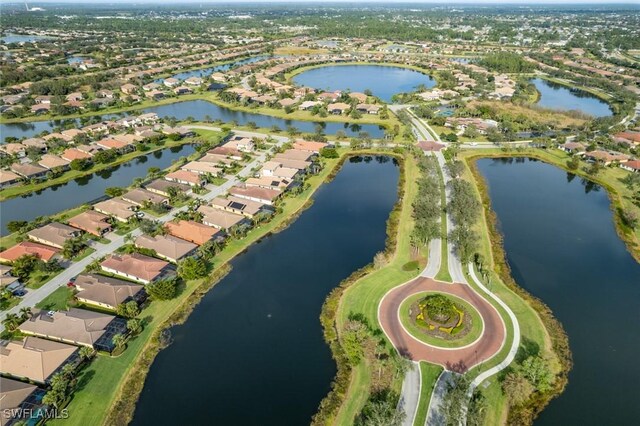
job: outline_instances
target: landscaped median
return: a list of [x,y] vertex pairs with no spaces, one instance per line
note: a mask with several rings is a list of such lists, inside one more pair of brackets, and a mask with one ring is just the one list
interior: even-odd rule
[[139,315],[145,323],[143,331],[128,343],[127,349],[121,356],[114,358],[99,356],[83,373],[79,380],[84,384],[77,389],[68,408],[70,416],[64,424],[125,424],[130,421],[139,393],[142,389],[146,376],[155,356],[166,343],[164,330],[185,320],[203,295],[229,271],[229,261],[252,244],[274,232],[284,229],[309,205],[310,199],[319,186],[331,176],[349,152],[340,149],[341,159],[325,159],[325,168],[317,175],[309,177],[306,181],[309,186],[298,196],[287,198],[282,207],[282,212],[275,216],[273,220],[250,231],[244,238],[232,240],[213,260],[215,267],[208,278],[189,281],[175,299],[164,301],[154,301]]

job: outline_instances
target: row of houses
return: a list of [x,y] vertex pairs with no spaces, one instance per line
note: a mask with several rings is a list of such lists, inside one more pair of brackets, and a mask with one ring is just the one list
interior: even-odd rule
[[579,156],[590,162],[597,162],[606,166],[617,165],[621,168],[634,173],[640,173],[640,161],[627,154],[616,152],[615,151],[597,150],[588,151],[586,145],[579,142],[566,142],[566,143],[559,145],[558,148],[570,154]]

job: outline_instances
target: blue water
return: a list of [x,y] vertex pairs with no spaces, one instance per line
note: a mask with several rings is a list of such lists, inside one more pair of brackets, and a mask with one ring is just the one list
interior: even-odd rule
[[539,78],[531,80],[541,95],[537,105],[547,108],[566,111],[571,110],[577,110],[594,117],[604,117],[612,115],[612,111],[608,103],[587,92],[576,89],[572,89],[566,86],[555,83]]
[[393,94],[412,92],[421,84],[428,88],[434,87],[436,83],[432,77],[414,70],[398,67],[382,65],[333,65],[312,69],[301,73],[293,77],[293,82],[300,86],[306,86],[328,91],[343,90],[349,90],[353,92],[364,92],[367,88],[377,97],[386,102],[391,102]]
[[13,43],[20,43],[35,42],[45,40],[53,39],[54,37],[45,36],[29,35],[8,34],[1,37],[0,40],[6,44]]
[[[202,78],[207,77],[216,72],[226,71],[232,68],[256,62],[269,58],[270,56],[266,55],[257,56],[243,59],[237,61],[202,69],[182,72],[174,75],[172,77],[179,80],[184,80],[191,77],[200,77]],[[165,79],[161,78],[155,80],[156,83],[160,83]]]

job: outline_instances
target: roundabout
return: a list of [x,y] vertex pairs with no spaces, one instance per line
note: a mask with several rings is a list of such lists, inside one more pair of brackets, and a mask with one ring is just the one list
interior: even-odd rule
[[447,293],[433,292],[420,292],[410,296],[401,303],[398,313],[402,325],[405,331],[413,337],[427,345],[439,348],[461,348],[473,344],[483,335],[484,323],[479,313],[472,305],[460,298]]
[[[398,352],[412,361],[425,361],[440,365],[447,370],[461,373],[490,359],[500,351],[505,340],[506,330],[504,323],[498,312],[494,307],[467,284],[442,282],[424,277],[420,277],[392,289],[382,298],[378,308],[378,317],[383,330]],[[420,304],[427,308],[435,304],[425,303],[425,296],[442,295],[443,299],[436,301],[435,306],[442,308],[434,317],[418,318]]]

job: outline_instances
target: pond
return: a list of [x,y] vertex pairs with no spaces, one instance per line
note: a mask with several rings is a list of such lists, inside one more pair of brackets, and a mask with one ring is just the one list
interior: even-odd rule
[[536,105],[546,108],[565,111],[576,110],[594,117],[604,117],[612,115],[612,111],[608,103],[597,97],[587,92],[552,82],[544,79],[537,78],[530,80],[535,86],[540,93],[540,98]]
[[[207,77],[216,72],[222,71],[226,71],[232,68],[256,62],[270,58],[267,54],[258,56],[251,57],[228,63],[202,69],[187,71],[175,74],[172,77],[179,80],[184,80],[191,77],[200,77],[202,78]],[[162,83],[164,79],[163,78],[155,80],[156,83]],[[274,55],[273,58],[280,57]]]
[[292,80],[297,86],[306,86],[328,91],[347,90],[354,92],[363,92],[368,89],[377,97],[386,102],[391,102],[393,94],[410,92],[414,91],[421,85],[428,89],[435,86],[436,82],[433,78],[426,74],[410,69],[401,67],[384,65],[332,65],[310,69],[294,76]]
[[368,263],[385,245],[386,221],[397,198],[398,168],[389,157],[358,157],[346,162],[334,180],[322,186],[315,195],[312,206],[284,231],[265,238],[232,261],[233,270],[205,295],[184,324],[171,329],[173,343],[156,357],[137,405],[132,426],[165,424],[167,418],[179,415],[181,424],[241,425],[300,425],[309,423],[323,397],[327,394],[336,371],[329,348],[324,341],[319,317],[322,305],[329,292],[354,271]]
[[147,108],[143,112],[155,112],[161,117],[174,117],[181,120],[191,117],[198,121],[202,121],[208,118],[212,120],[221,120],[228,125],[233,121],[241,125],[245,125],[251,122],[255,123],[258,127],[269,128],[276,126],[284,132],[291,125],[304,133],[314,133],[317,126],[321,126],[326,134],[335,134],[339,131],[343,131],[348,137],[357,136],[361,132],[366,132],[373,138],[384,138],[384,128],[373,124],[352,124],[344,122],[316,122],[297,120],[288,120],[266,115],[234,110],[202,100],[195,100]]
[[23,220],[30,221],[40,216],[51,215],[95,200],[105,196],[105,188],[118,186],[122,187],[130,185],[135,178],[146,176],[149,168],[154,167],[164,169],[170,166],[172,162],[183,156],[187,156],[196,151],[192,145],[182,145],[153,152],[117,166],[83,177],[77,178],[61,185],[56,185],[24,196],[11,198],[0,203],[0,235],[5,235],[9,233],[6,227],[7,223],[14,220]]
[[500,229],[504,236],[504,246],[513,276],[517,283],[547,304],[563,325],[568,335],[574,363],[565,392],[543,411],[536,423],[540,425],[578,424],[582,425],[635,424],[640,416],[640,364],[638,358],[640,345],[640,266],[628,252],[615,231],[609,200],[603,188],[545,163],[522,158],[500,160],[484,159],[477,162],[481,174],[487,179],[492,206],[498,217]]
[[56,37],[22,34],[16,34],[8,33],[0,38],[0,42],[1,41],[7,44],[14,43],[29,43],[46,40],[50,40]]

